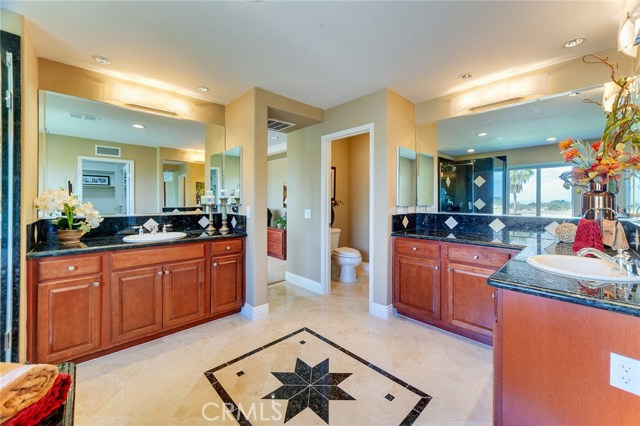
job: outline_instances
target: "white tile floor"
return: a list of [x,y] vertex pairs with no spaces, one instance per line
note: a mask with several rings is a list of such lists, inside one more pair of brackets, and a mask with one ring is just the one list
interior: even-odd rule
[[[490,425],[492,421],[492,348],[401,317],[394,317],[387,321],[370,316],[367,311],[368,279],[364,272],[359,283],[348,285],[333,282],[333,293],[327,297],[316,295],[285,282],[268,286],[270,316],[265,320],[250,321],[238,314],[78,365],[75,419],[77,425],[233,425],[236,421],[207,421],[202,415],[203,407],[213,407],[210,403],[221,404],[221,400],[203,373],[208,370],[303,327],[307,327],[432,396],[432,400],[414,424],[419,425]],[[286,424],[305,425],[304,418],[312,419],[315,414],[306,412]],[[353,424],[363,425],[361,413],[353,412]]]

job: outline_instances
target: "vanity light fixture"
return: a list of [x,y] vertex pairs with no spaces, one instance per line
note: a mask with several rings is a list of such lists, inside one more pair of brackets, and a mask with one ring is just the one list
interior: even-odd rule
[[209,88],[205,86],[200,85],[196,87],[196,90],[200,92],[205,93],[209,91]]
[[476,136],[481,137],[487,136],[488,134],[488,132],[480,132],[476,134]]
[[579,37],[572,39],[563,44],[565,48],[572,48],[577,46],[583,43],[586,39],[582,37]]
[[550,137],[546,139],[546,141],[551,142],[555,141],[558,139],[555,137]]
[[137,129],[142,129],[146,128],[146,125],[140,124],[134,124],[131,126]]
[[471,153],[475,152],[475,149],[471,148],[469,149],[467,149],[468,154],[469,153]]
[[470,73],[463,73],[459,75],[458,78],[462,80],[467,80],[472,78],[474,76]]
[[106,57],[98,55],[95,55],[91,57],[97,62],[103,65],[109,65],[112,63],[110,59]]

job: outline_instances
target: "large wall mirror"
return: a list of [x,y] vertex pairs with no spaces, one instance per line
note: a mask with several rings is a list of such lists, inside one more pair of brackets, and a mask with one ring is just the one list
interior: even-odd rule
[[[439,160],[439,211],[452,211],[464,213],[505,214],[571,217],[580,214],[580,198],[573,188],[565,189],[559,175],[571,167],[564,162],[556,143],[567,137],[585,140],[600,140],[606,118],[599,105],[584,100],[602,101],[603,86],[594,86],[488,112],[472,114],[443,120],[437,123],[438,152]],[[632,177],[617,194],[618,208],[628,213],[640,212],[638,181]]]
[[79,195],[83,201],[91,201],[103,215],[118,215],[171,213],[192,211],[200,207],[200,198],[206,190],[211,188],[204,146],[224,146],[224,140],[211,141],[207,135],[224,135],[224,131],[209,131],[211,127],[221,126],[144,112],[48,91],[40,91],[40,155],[39,190],[72,186],[73,192]]
[[397,206],[401,207],[414,206],[416,205],[417,186],[417,162],[416,151],[405,147],[398,147],[397,154]]
[[242,196],[241,188],[242,176],[242,151],[241,147],[234,147],[210,156],[210,187],[218,202],[223,193],[228,199],[228,204],[241,204]]

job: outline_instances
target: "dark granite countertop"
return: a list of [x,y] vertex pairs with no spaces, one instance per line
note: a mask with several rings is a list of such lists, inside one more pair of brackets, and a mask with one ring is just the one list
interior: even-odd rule
[[222,235],[217,232],[210,236],[201,230],[197,231],[184,231],[188,235],[181,239],[167,241],[155,242],[128,243],[123,241],[123,237],[127,234],[105,237],[84,237],[79,245],[61,246],[57,240],[46,242],[37,243],[32,250],[26,254],[27,258],[36,258],[50,256],[62,256],[116,250],[156,246],[163,245],[171,245],[189,243],[239,237],[246,237],[246,233],[240,232],[230,233],[226,235]]
[[638,285],[614,284],[601,289],[591,289],[581,284],[578,280],[558,276],[535,269],[525,261],[529,256],[539,254],[572,254],[571,244],[559,243],[547,232],[526,231],[522,232],[513,231],[490,233],[455,233],[439,230],[412,229],[391,233],[394,236],[505,248],[518,249],[519,253],[488,279],[489,284],[495,287],[558,300],[640,317],[640,291]]

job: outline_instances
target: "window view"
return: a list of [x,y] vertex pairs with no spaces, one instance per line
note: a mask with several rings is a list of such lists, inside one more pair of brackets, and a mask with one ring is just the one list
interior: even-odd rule
[[509,169],[509,189],[508,193],[509,201],[509,214],[543,216],[572,216],[572,194],[571,189],[565,189],[559,175],[563,172],[571,169],[568,165],[560,167],[538,167],[514,169]]

